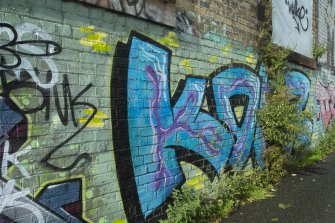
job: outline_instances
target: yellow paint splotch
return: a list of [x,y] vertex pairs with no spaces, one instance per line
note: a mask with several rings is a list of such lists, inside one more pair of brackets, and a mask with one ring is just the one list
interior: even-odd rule
[[248,64],[253,64],[254,62],[254,55],[250,53],[246,58],[246,62],[250,63]]
[[205,187],[205,181],[207,180],[204,173],[201,171],[200,171],[192,178],[187,180],[186,183],[186,184],[195,188],[196,189],[201,189]]
[[80,29],[80,32],[85,33],[93,32],[95,28],[94,26],[89,26],[85,27],[81,27]]
[[211,56],[209,59],[209,60],[211,63],[215,63],[217,61],[217,57],[215,56]]
[[225,45],[225,46],[221,48],[221,50],[223,54],[223,55],[227,56],[231,51],[232,50],[232,46],[229,44]]
[[84,46],[89,46],[95,52],[97,52],[106,53],[111,51],[111,46],[106,43],[104,39],[107,37],[107,34],[102,32],[94,32],[95,27],[93,26],[89,26],[85,27],[81,27],[79,32],[86,33],[86,37],[80,39],[80,44]]
[[243,115],[244,107],[245,106],[236,106],[234,109],[235,115],[238,120],[241,121]]
[[187,71],[191,72],[192,70],[192,66],[191,68],[190,61],[186,59],[184,60],[182,60],[179,64],[180,67],[185,67],[186,71]]
[[[92,120],[91,120],[87,126],[87,127],[94,128],[100,128],[104,127],[104,120],[108,118],[108,117],[104,112],[100,111],[98,111]],[[89,116],[93,113],[93,110],[91,109],[87,109],[83,111],[84,115]],[[84,117],[86,118],[79,118],[79,123],[85,124],[88,120],[88,118]]]
[[158,40],[158,42],[162,43],[162,44],[170,47],[179,48],[180,46],[179,41],[178,43],[178,39],[175,32],[168,32],[168,34],[164,37]]
[[126,220],[124,219],[120,219],[113,221],[113,223],[126,223]]

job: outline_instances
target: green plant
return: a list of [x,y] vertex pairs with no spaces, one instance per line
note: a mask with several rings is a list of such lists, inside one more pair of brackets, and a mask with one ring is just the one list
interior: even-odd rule
[[271,42],[267,42],[263,47],[262,50],[262,54],[263,54],[262,58],[265,65],[265,70],[269,78],[271,86],[271,89],[275,89],[279,86],[285,85],[284,80],[284,71],[283,71],[287,63],[287,59],[289,55],[290,55],[292,51],[288,49],[283,48],[276,45]]
[[199,222],[204,222],[201,220],[211,217],[211,209],[213,209],[211,204],[211,200],[208,194],[204,191],[195,190],[189,186],[184,186],[182,191],[177,190],[173,192],[173,203],[168,206],[167,213],[167,219],[160,222],[167,223],[179,223],[186,222],[184,223],[194,222],[195,219],[199,219]]
[[287,172],[285,167],[288,165],[289,159],[288,154],[282,147],[273,145],[274,146],[267,147],[264,153],[265,167],[266,179],[269,183],[274,184],[278,183],[281,179]]
[[266,106],[261,109],[256,111],[256,115],[257,119],[261,125],[264,138],[270,147],[273,145],[282,147],[282,148],[293,145],[297,145],[297,135],[306,133],[304,122],[305,118],[310,118],[311,114],[307,111],[300,111],[295,108],[298,102],[298,98],[292,95],[290,91],[285,85],[280,85],[271,93],[266,94]]
[[335,151],[335,125],[333,122],[331,125],[327,127],[323,136],[322,137],[314,147],[309,150],[302,150],[298,151],[298,154],[295,159],[290,160],[289,164],[289,168],[294,170],[295,169],[303,168],[307,166],[311,165],[317,161],[324,159],[326,155],[327,155]]
[[264,179],[264,173],[254,170],[244,171],[245,172],[240,171],[230,174],[224,174],[219,177],[218,180],[213,183],[211,187],[201,191],[196,191],[188,186],[183,187],[182,191],[175,191],[173,194],[173,203],[169,205],[167,212],[167,219],[160,222],[163,223],[173,223],[196,222],[213,222],[218,221],[226,216],[238,207],[247,202],[263,199],[271,195],[269,191],[270,185]]
[[273,44],[271,36],[272,34],[272,0],[261,0],[265,10],[265,20],[262,24],[262,30],[258,39],[258,45],[269,81],[271,89],[266,95],[266,105],[255,113],[258,121],[261,125],[263,135],[268,147],[264,152],[265,168],[267,179],[270,183],[277,183],[286,173],[291,159],[297,158],[296,156],[292,156],[287,153],[286,148],[291,148],[295,151],[301,151],[305,150],[305,145],[298,140],[300,135],[307,134],[304,124],[304,120],[311,118],[311,113],[307,111],[300,111],[295,108],[299,100],[285,85],[285,70],[288,59],[292,51]]
[[189,186],[184,186],[181,191],[177,190],[173,192],[173,203],[168,206],[167,215],[167,219],[159,221],[162,223],[175,223],[208,222],[218,222],[240,206],[248,202],[264,199],[273,195],[270,191],[273,183],[278,183],[283,176],[287,173],[287,169],[294,169],[303,167],[323,158],[331,152],[335,151],[335,123],[327,128],[323,138],[318,143],[313,150],[307,150],[303,149],[298,151],[302,152],[300,155],[290,156],[283,148],[280,144],[270,146],[264,151],[265,165],[265,171],[254,169],[250,169],[246,171],[241,170],[231,173],[222,174],[217,181],[214,181],[211,186],[204,189],[202,191],[196,190]]
[[227,201],[232,201],[227,203],[233,203],[233,207],[237,207],[243,204],[249,199],[260,199],[260,197],[256,197],[253,195],[260,194],[259,190],[268,188],[268,183],[264,180],[263,173],[260,171],[250,169],[249,171],[239,171],[235,172],[231,175],[225,175],[222,177],[217,185],[216,193],[215,197],[220,200]]
[[262,0],[261,3],[265,10],[265,20],[261,24],[261,31],[257,39],[257,43],[256,44],[260,52],[258,53],[262,56],[262,60],[265,66],[265,70],[271,82],[269,83],[274,84],[272,88],[276,88],[277,85],[284,85],[284,73],[283,71],[287,63],[287,59],[293,50],[284,48],[272,43],[272,0]]
[[318,46],[314,45],[313,48],[313,58],[316,59],[320,58],[321,57],[325,54],[327,50],[325,46],[323,45]]

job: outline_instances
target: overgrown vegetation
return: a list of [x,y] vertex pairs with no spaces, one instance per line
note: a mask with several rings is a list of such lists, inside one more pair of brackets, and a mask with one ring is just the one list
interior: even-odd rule
[[[305,111],[300,111],[296,109],[296,107],[299,99],[292,95],[288,88],[283,85],[278,85],[273,91],[273,93],[266,94],[266,107],[255,112],[259,123],[261,124],[263,136],[268,146],[264,152],[265,168],[269,183],[277,183],[287,173],[286,169],[289,169],[290,164],[295,162],[301,156],[297,156],[297,152],[306,150],[306,146],[303,141],[299,141],[299,135],[309,135],[308,129],[305,126],[305,120],[312,118],[312,113],[307,110]],[[295,155],[291,154],[292,151]]]
[[295,143],[297,139],[297,134],[302,134],[306,132],[306,129],[304,125],[304,120],[307,118],[311,118],[310,112],[306,111],[298,111],[296,108],[298,99],[292,95],[287,87],[283,85],[278,85],[275,90],[271,93],[266,94],[266,104],[264,108],[257,111],[256,115],[262,127],[262,131],[266,142],[271,146],[273,145],[282,147],[289,146]]
[[271,89],[274,89],[279,86],[284,85],[284,69],[286,65],[288,57],[292,51],[289,49],[283,48],[272,43],[272,0],[262,0],[260,4],[263,9],[264,7],[264,14],[265,20],[261,24],[261,31],[258,37],[256,44],[260,52],[259,53],[262,57],[262,61],[265,66],[265,70],[270,81],[274,85],[271,85]]
[[[187,186],[180,191],[173,192],[174,203],[170,204],[167,213],[167,219],[160,222],[167,223],[208,222],[217,222],[226,216],[244,203],[265,198],[271,195],[270,189],[289,171],[305,167],[312,164],[316,161],[321,160],[328,154],[335,151],[335,124],[329,126],[314,148],[308,148],[304,143],[299,141],[299,135],[307,134],[304,120],[312,118],[311,112],[298,110],[297,107],[299,100],[285,85],[285,75],[284,71],[287,64],[288,58],[292,51],[278,46],[272,43],[271,36],[271,24],[272,0],[261,0],[265,10],[265,21],[263,22],[257,45],[269,79],[271,91],[266,94],[266,105],[255,113],[258,121],[261,125],[264,138],[267,143],[267,147],[264,152],[265,169],[261,170],[238,171],[229,175],[227,173],[222,175],[208,187],[200,191]],[[313,55],[315,59],[321,57],[325,52],[325,48],[322,46],[313,48]]]
[[225,174],[221,175],[217,182],[213,183],[211,187],[206,188],[202,190],[195,190],[189,186],[185,186],[182,191],[175,191],[173,194],[174,202],[170,204],[167,213],[167,220],[160,221],[163,223],[179,223],[202,222],[217,222],[226,216],[238,207],[247,202],[263,199],[272,195],[269,189],[271,187],[268,183],[264,184],[264,172],[260,172],[253,170],[243,171],[236,172],[231,175]]
[[310,150],[302,149],[295,156],[291,156],[280,146],[272,145],[265,150],[264,157],[266,166],[265,170],[251,169],[244,171],[241,170],[233,173],[226,173],[222,175],[208,187],[201,190],[196,190],[192,187],[187,185],[183,187],[182,191],[177,190],[173,192],[173,196],[174,202],[169,205],[167,212],[167,219],[159,222],[164,223],[219,222],[221,219],[226,217],[240,206],[248,202],[264,199],[273,195],[272,189],[274,184],[278,182],[287,172],[308,166],[312,164],[316,161],[324,159],[327,154],[335,151],[335,124],[331,124],[326,130],[323,136],[315,146],[315,148]]
[[321,57],[325,54],[327,50],[325,46],[323,45],[318,46],[314,45],[313,48],[313,58],[317,60],[317,59]]
[[298,157],[295,159],[290,161],[289,166],[290,169],[297,169],[312,165],[313,164],[317,161],[322,160],[329,154],[335,151],[335,123],[332,123],[331,125],[327,127],[324,134],[313,148],[307,150],[303,150],[297,151],[296,157]]
[[265,171],[267,176],[267,180],[271,183],[277,183],[286,174],[286,170],[290,160],[293,156],[287,153],[286,149],[294,150],[301,150],[304,145],[298,141],[298,135],[307,134],[304,120],[312,117],[309,112],[296,109],[300,99],[294,95],[285,83],[285,69],[287,65],[288,58],[292,51],[278,46],[272,43],[271,34],[272,36],[272,21],[271,17],[272,13],[272,0],[263,0],[262,3],[265,10],[265,20],[262,24],[262,31],[259,37],[257,46],[260,50],[259,54],[262,56],[262,60],[265,66],[265,70],[268,76],[270,85],[270,92],[266,93],[266,105],[255,113],[258,121],[261,125],[264,138],[267,143],[267,148],[264,153],[265,167]]

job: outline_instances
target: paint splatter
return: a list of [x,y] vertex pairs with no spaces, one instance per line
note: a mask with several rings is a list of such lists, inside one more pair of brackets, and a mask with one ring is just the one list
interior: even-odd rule
[[191,68],[190,61],[186,59],[184,60],[182,60],[179,64],[180,67],[185,67],[186,71],[190,72],[191,70],[192,72],[192,66]]
[[94,26],[89,26],[85,27],[81,27],[80,29],[80,32],[85,33],[93,32],[95,28]]
[[237,107],[233,107],[235,108],[233,109],[235,113],[236,118],[237,118],[240,122],[243,116],[244,106],[235,106]]
[[211,56],[209,60],[211,63],[215,63],[217,61],[217,57],[215,56]]
[[205,174],[201,171],[200,171],[192,178],[187,180],[186,183],[188,185],[193,187],[198,190],[199,189],[201,189],[205,187],[205,181],[208,180],[208,179]]
[[80,39],[80,44],[84,46],[90,46],[93,51],[96,52],[106,53],[111,51],[111,46],[106,43],[104,39],[107,37],[107,34],[102,32],[94,32],[95,27],[93,26],[88,26],[86,27],[81,27],[80,30],[81,33],[86,33],[86,37]]
[[246,62],[250,63],[248,64],[253,64],[254,62],[254,55],[250,53],[246,58]]
[[232,47],[230,44],[228,44],[222,48],[221,49],[222,53],[223,51],[223,55],[227,56],[229,53],[230,51],[231,53]]
[[165,37],[161,38],[158,42],[159,42],[170,47],[177,48],[181,47],[179,43],[175,32],[169,32]]
[[[108,119],[108,117],[104,112],[100,111],[98,111],[94,117],[87,126],[87,127],[94,128],[100,128],[104,127],[104,120],[107,119]],[[93,110],[91,109],[87,109],[82,113],[87,116],[89,117],[93,112]],[[79,118],[79,123],[85,124],[88,120],[88,118],[84,117],[86,118]]]
[[32,148],[39,148],[39,144],[40,145],[38,140],[33,140],[31,143]]

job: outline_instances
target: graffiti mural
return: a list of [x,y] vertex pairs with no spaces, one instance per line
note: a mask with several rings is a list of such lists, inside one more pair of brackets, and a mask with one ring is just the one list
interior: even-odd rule
[[[220,173],[265,166],[262,157],[265,146],[261,129],[254,113],[266,104],[265,92],[269,92],[268,80],[257,49],[251,43],[257,33],[257,15],[247,16],[255,11],[258,2],[218,1],[111,0],[31,1],[23,6],[24,14],[19,11],[20,1],[1,0],[0,14],[4,19],[0,26],[0,222],[48,222],[124,223],[129,222],[156,222],[163,217],[167,207],[171,202],[173,191],[187,185],[199,190],[215,183]],[[299,100],[296,110],[309,110],[315,105],[319,119],[305,120],[305,124],[313,133],[298,136],[301,141],[308,144],[320,131],[314,127],[329,124],[334,114],[334,88],[332,79],[296,65],[294,69],[286,69],[285,83]],[[293,25],[291,31],[301,35],[310,32],[312,25],[310,17],[313,11],[304,4],[281,0],[282,5]],[[156,22],[178,27],[179,32]],[[241,11],[247,11],[243,17],[238,16]]]
[[[34,25],[26,23],[15,26],[5,23],[0,23],[0,35],[1,39],[0,52],[0,74],[1,82],[0,105],[1,110],[0,119],[1,123],[0,144],[0,162],[1,166],[0,177],[0,219],[9,219],[24,223],[26,218],[31,218],[33,222],[85,222],[82,217],[81,180],[73,180],[47,186],[39,193],[37,198],[32,197],[32,188],[18,188],[15,180],[8,177],[9,172],[17,171],[24,180],[32,177],[26,166],[21,163],[22,157],[30,155],[33,151],[30,141],[29,117],[39,112],[44,113],[44,121],[50,121],[50,113],[55,110],[62,125],[67,127],[71,123],[77,130],[48,151],[40,163],[47,168],[60,171],[73,169],[79,162],[82,164],[90,161],[90,156],[86,153],[79,153],[70,165],[62,166],[57,165],[51,161],[55,153],[80,133],[94,118],[97,111],[96,106],[80,98],[92,87],[92,83],[85,86],[74,94],[69,82],[67,73],[62,75],[58,72],[56,64],[52,57],[62,52],[62,47],[40,28]],[[78,112],[82,107],[92,111],[84,122],[79,122]],[[42,69],[36,66],[36,60],[40,60],[44,65]],[[23,94],[29,94],[28,98],[24,98]]]
[[176,19],[175,8],[176,0],[76,0],[91,4],[98,5],[97,6],[117,11],[139,17],[160,23],[175,27],[176,25]]
[[[21,223],[27,222],[27,219],[32,219],[32,222],[44,223],[47,222],[66,222],[59,217],[31,199],[28,195],[30,193],[30,189],[20,190],[15,189],[15,180],[10,180],[6,182],[0,179],[0,219],[7,219],[9,223],[13,221]],[[17,211],[12,211],[15,209]]]
[[[288,69],[285,73],[285,83],[287,87],[291,90],[291,94],[297,97],[298,101],[297,105],[296,106],[296,110],[303,111],[307,110],[306,109],[307,103],[309,99],[309,94],[311,86],[311,82],[307,75],[301,71],[293,69]],[[304,123],[305,127],[309,130],[307,132],[303,134],[299,134],[297,138],[298,138],[297,143],[299,142],[301,144],[309,145],[311,141],[311,136],[313,128],[313,124],[311,120],[305,118]],[[293,152],[292,147],[295,145],[291,145],[293,146],[291,147],[286,148],[290,153]]]
[[308,99],[311,85],[311,82],[307,75],[302,72],[298,70],[291,69],[287,69],[285,73],[285,83],[288,88],[292,90],[292,94],[296,96],[298,96],[298,102],[296,108],[302,111],[306,109]]
[[[42,75],[38,68],[34,68],[29,60],[25,58],[21,58],[21,55],[28,56],[35,56],[39,57],[55,55],[61,53],[61,48],[57,43],[50,41],[48,36],[41,31],[38,27],[28,24],[23,24],[15,29],[10,24],[0,23],[1,33],[6,33],[10,38],[7,44],[2,45],[0,49],[6,52],[1,55],[0,73],[3,91],[1,95],[6,105],[10,107],[12,110],[17,111],[23,116],[27,114],[31,114],[45,109],[45,121],[49,120],[50,116],[50,101],[53,96],[58,115],[63,125],[68,126],[70,114],[72,123],[77,128],[78,123],[75,111],[76,106],[86,106],[94,111],[84,124],[72,135],[53,149],[42,161],[50,167],[57,169],[70,169],[76,165],[81,159],[89,160],[88,154],[80,154],[74,162],[68,167],[58,167],[47,162],[56,151],[82,131],[94,117],[97,111],[96,107],[92,104],[78,101],[83,94],[91,88],[92,84],[89,84],[76,95],[73,98],[67,75],[63,75],[62,91],[63,103],[61,106],[61,101],[59,96],[57,83],[59,76],[55,63],[49,58],[44,59],[50,68],[46,73],[46,83],[42,82],[39,77]],[[11,92],[20,90],[22,89],[36,89],[43,98],[42,103],[35,105],[26,105],[20,109],[10,97]],[[21,41],[19,37],[28,32],[25,30],[39,30],[38,35],[43,39],[38,41],[32,40]],[[8,81],[7,76],[15,76],[17,80]],[[17,46],[23,47],[23,52],[16,50]],[[31,77],[35,82],[28,81]],[[8,52],[11,58],[6,58]],[[52,88],[53,95],[50,93]],[[12,63],[5,61],[14,61]]]
[[80,179],[73,179],[75,180],[68,181],[61,183],[52,184],[44,187],[43,191],[41,191],[36,199],[37,202],[51,210],[63,219],[64,221],[78,223],[82,222],[86,222],[82,217],[82,185]]
[[[180,166],[181,161],[191,163],[205,172],[212,181],[222,171],[231,168],[243,168],[251,157],[256,165],[262,165],[261,155],[263,147],[262,137],[256,129],[255,110],[260,108],[264,87],[260,74],[262,69],[255,70],[243,64],[233,64],[218,69],[211,74],[209,78],[189,76],[185,80],[181,80],[174,95],[170,95],[169,79],[171,52],[168,48],[136,32],[131,33],[127,44],[118,43],[113,64],[111,87],[111,94],[113,133],[113,141],[116,159],[116,163],[120,185],[129,185],[121,189],[121,193],[129,221],[149,219],[155,216],[155,211],[166,204],[171,193],[185,182],[185,177]],[[206,99],[210,111],[202,108]],[[125,168],[130,166],[134,169]],[[129,189],[133,191],[130,195]]]
[[335,115],[335,86],[333,82],[324,83],[321,79],[318,79],[316,85],[316,98],[317,102],[320,107],[320,114],[317,115],[322,118],[322,122],[324,127],[326,127],[332,122],[333,118]]

